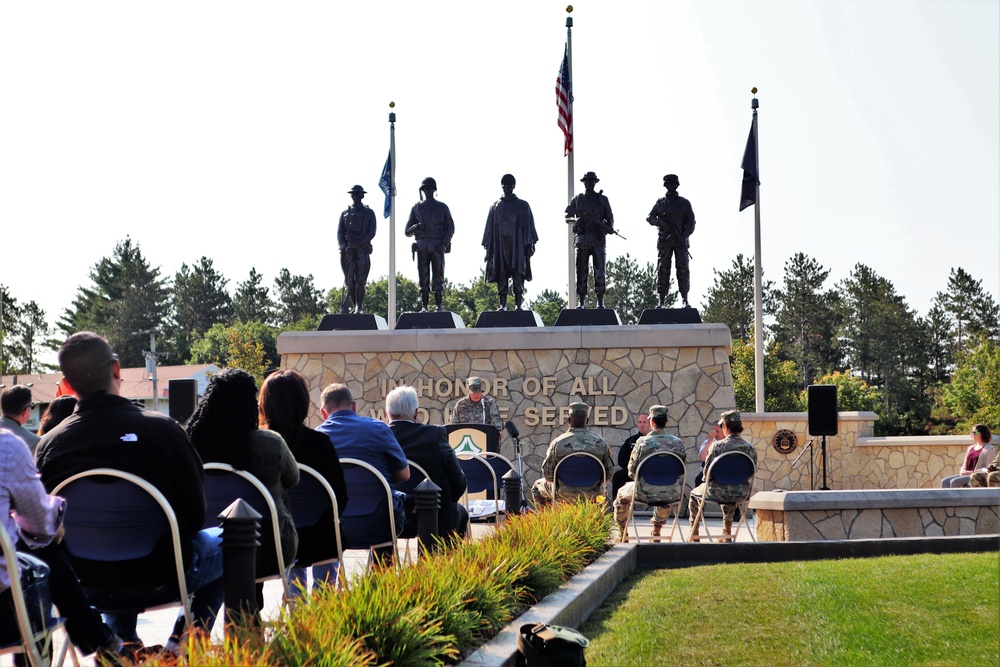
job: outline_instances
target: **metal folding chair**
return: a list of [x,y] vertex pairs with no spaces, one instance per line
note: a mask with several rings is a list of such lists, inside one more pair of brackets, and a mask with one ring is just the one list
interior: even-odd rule
[[676,496],[669,498],[656,498],[645,495],[642,501],[651,507],[666,507],[674,514],[670,534],[667,541],[671,541],[678,527],[681,507],[684,498],[686,475],[686,467],[682,458],[674,453],[660,450],[641,459],[637,466],[635,476],[635,494],[630,508],[629,517],[637,542],[641,541],[634,514],[635,504],[643,486],[678,486],[679,490]]
[[[326,479],[310,466],[298,463],[300,477],[297,485],[288,490],[288,507],[297,529],[315,526],[320,522],[327,511],[332,509],[332,523],[331,530],[335,543],[335,548],[328,558],[307,562],[297,562],[296,566],[303,567],[327,565],[335,562],[339,564],[343,564],[343,551],[340,530],[340,515],[335,493]],[[344,587],[344,577],[337,576],[338,586]]]
[[[22,589],[18,567],[17,552],[4,526],[0,523],[0,550],[4,558],[10,583],[10,591],[13,601],[16,624],[19,632],[20,640],[4,645],[0,645],[0,655],[11,653],[16,654],[25,654],[31,667],[45,667],[50,664],[53,646],[52,634],[58,628],[63,626],[65,619],[50,615],[45,620],[45,626],[37,631],[31,627],[31,613],[45,612],[42,610],[29,610]],[[61,665],[70,641],[65,636],[60,654],[54,664]]]
[[366,529],[373,529],[369,535],[360,536],[354,531],[347,532],[347,546],[345,550],[358,549],[368,549],[374,558],[374,549],[391,546],[393,561],[398,568],[397,530],[393,508],[393,497],[392,490],[388,482],[376,468],[361,460],[350,458],[341,458],[341,463],[344,469],[345,481],[351,501],[341,516],[346,528],[349,523],[363,524]]
[[[418,464],[412,461],[408,460],[410,472],[410,477],[406,481],[396,485],[398,490],[410,495],[417,486],[423,481],[430,478],[427,471]],[[404,560],[408,563],[412,562],[410,550],[410,540],[417,538],[417,528],[416,523],[414,520],[410,526],[405,524],[398,538],[404,540]],[[441,502],[446,502],[443,498]]]
[[160,491],[147,481],[133,474],[109,468],[97,468],[73,475],[56,486],[52,493],[66,498],[67,506],[64,518],[65,534],[63,541],[72,559],[85,559],[110,563],[141,558],[151,555],[165,540],[172,550],[174,568],[161,576],[169,585],[147,590],[131,590],[125,581],[121,588],[103,588],[103,582],[93,582],[81,577],[81,582],[93,607],[103,613],[140,613],[168,607],[182,606],[188,629],[194,625],[186,582],[179,530],[175,514],[169,503]]
[[553,476],[553,501],[559,500],[559,486],[576,487],[588,487],[595,486],[600,483],[602,491],[599,495],[606,495],[607,479],[607,473],[600,458],[588,452],[574,452],[559,460],[556,464]]
[[[706,501],[711,500],[716,502],[737,503],[741,517],[731,540],[735,542],[741,528],[746,523],[750,493],[745,498],[734,501],[728,500],[722,501],[712,496],[708,489],[709,485],[713,482],[724,485],[733,485],[752,484],[755,473],[756,466],[752,458],[743,452],[735,451],[728,451],[714,459],[705,471],[705,493],[702,495],[693,490],[691,496],[701,499],[697,515],[691,525],[704,525],[706,535],[710,542],[714,541],[707,524],[703,522],[703,517]],[[751,539],[756,541],[753,531],[750,531]]]
[[277,572],[257,576],[257,583],[277,578],[281,580],[286,600],[291,597],[291,591],[282,548],[278,513],[273,497],[260,480],[247,471],[237,470],[228,464],[217,462],[204,463],[205,476],[204,487],[207,508],[204,528],[220,526],[218,516],[237,499],[241,499],[252,507],[261,515],[261,535],[265,540],[269,534],[274,544]]
[[[459,463],[466,477],[467,487],[463,498],[465,506],[469,508],[469,495],[484,492],[492,492],[494,521],[494,525],[499,525],[500,515],[498,503],[499,491],[498,480],[495,469],[487,459],[480,455],[459,457]],[[472,540],[472,532],[471,527],[466,533],[466,540]],[[473,518],[470,508],[470,523]]]

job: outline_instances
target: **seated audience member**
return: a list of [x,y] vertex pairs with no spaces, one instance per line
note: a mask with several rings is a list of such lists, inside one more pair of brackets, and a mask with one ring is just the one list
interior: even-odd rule
[[628,466],[635,443],[642,437],[646,435],[651,431],[649,414],[641,413],[637,416],[637,433],[632,434],[624,441],[619,450],[617,457],[618,469],[615,470],[612,476],[612,498],[617,497],[618,491],[629,481]]
[[[409,480],[409,466],[405,455],[388,426],[383,422],[356,414],[356,403],[349,388],[343,384],[331,384],[324,389],[321,395],[321,416],[326,420],[315,429],[329,436],[341,461],[348,458],[358,459],[374,467],[386,480],[390,486]],[[342,519],[343,536],[348,546],[371,545],[371,521],[355,517]],[[403,530],[404,518],[405,494],[392,487],[394,513],[397,535]]]
[[[401,386],[390,392],[386,398],[386,410],[390,419],[389,427],[408,460],[422,467],[434,483],[441,488],[441,505],[438,517],[439,534],[448,538],[454,534],[465,535],[469,517],[466,508],[459,503],[467,487],[467,482],[456,455],[449,443],[446,429],[442,426],[420,424],[416,421],[419,405],[417,392],[411,386]],[[415,529],[416,515],[408,514],[406,521]]]
[[[65,501],[61,498],[48,495],[42,485],[30,453],[24,443],[11,432],[0,432],[0,521],[18,550],[32,555],[48,564],[50,569],[48,584],[52,600],[66,619],[66,628],[74,645],[86,656],[96,651],[105,658],[118,654],[129,659],[140,658],[132,651],[137,647],[125,645],[101,619],[100,615],[92,609],[60,544],[63,529],[61,524]],[[0,645],[16,641],[18,635],[5,560],[0,555]]]
[[64,395],[54,399],[47,407],[40,420],[40,426],[37,435],[42,436],[52,430],[73,413],[78,402],[77,396],[69,395]]
[[[631,455],[627,468],[629,477],[634,480],[640,462],[652,454],[663,451],[677,454],[683,462],[685,458],[685,447],[680,439],[666,432],[666,426],[668,422],[668,411],[665,405],[650,406],[649,413],[653,426],[653,430],[638,440]],[[619,527],[623,543],[628,541],[626,523],[629,517],[631,507],[636,498],[642,502],[654,502],[674,498],[679,493],[683,493],[682,478],[678,478],[677,484],[669,486],[644,485],[637,489],[637,481],[630,481],[621,488],[614,500],[615,519]],[[652,527],[652,542],[658,542],[663,527],[669,516],[669,508],[661,506],[653,506]]]
[[984,424],[975,424],[971,430],[973,444],[969,446],[962,460],[959,474],[950,476],[943,479],[941,484],[943,488],[959,488],[969,486],[970,482],[970,475],[975,471],[986,467],[988,463],[996,457],[998,451],[991,443],[991,430]]
[[37,435],[22,426],[31,418],[31,411],[34,406],[31,389],[27,385],[18,384],[0,391],[0,410],[2,410],[2,417],[0,417],[0,431],[11,431],[34,452],[40,439]]
[[724,437],[721,426],[717,423],[711,423],[708,437],[703,441],[699,447],[698,455],[701,463],[700,469],[694,481],[693,486],[698,487],[704,480],[705,462],[712,445],[715,441],[720,440]]
[[[689,519],[692,523],[691,528],[691,541],[695,542],[699,541],[699,524],[694,522],[704,498],[719,502],[723,512],[723,528],[720,542],[732,542],[733,538],[731,530],[734,517],[738,508],[738,502],[748,496],[751,491],[751,485],[743,484],[722,484],[711,478],[692,490],[689,500]],[[743,431],[742,416],[738,410],[730,410],[722,414],[718,423],[722,428],[724,437],[712,444],[706,459],[706,471],[715,459],[727,452],[738,451],[748,455],[757,464],[757,453],[755,447],[749,442],[741,437]]]
[[993,461],[984,468],[974,471],[970,476],[970,487],[1000,487],[1000,454]]
[[[76,411],[40,440],[36,459],[43,483],[49,491],[68,477],[93,468],[108,467],[137,475],[156,487],[171,505],[179,525],[188,591],[193,593],[192,609],[197,628],[210,632],[224,597],[219,530],[200,531],[206,514],[202,462],[183,429],[166,415],[139,409],[120,396],[121,368],[118,359],[105,339],[92,332],[79,332],[69,337],[60,348],[58,356],[61,370],[80,398]],[[173,567],[171,550],[163,549],[144,558],[107,563],[74,563],[83,581],[93,588],[140,590],[159,586],[166,582],[155,575]],[[108,624],[123,640],[142,645],[136,632],[136,613],[107,615]],[[181,613],[167,648],[177,653],[179,637],[184,628],[184,617]]]
[[[532,495],[536,508],[550,507],[553,500],[553,484],[556,464],[571,453],[582,452],[593,454],[603,463],[606,475],[610,476],[615,464],[608,445],[601,436],[587,429],[588,419],[588,407],[586,403],[576,402],[569,406],[566,432],[553,440],[547,450],[541,466],[542,477],[532,485]],[[560,486],[560,499],[573,499],[581,496],[593,500],[606,493],[606,489],[599,483],[592,487],[584,488]]]
[[[297,545],[297,533],[286,502],[286,490],[299,482],[299,471],[295,459],[282,437],[276,432],[259,429],[259,415],[256,383],[254,377],[242,369],[228,368],[210,378],[206,391],[187,424],[188,435],[204,463],[215,462],[225,463],[255,476],[267,489],[271,495],[277,510],[284,562],[278,565],[273,540],[263,539],[257,551],[256,569],[258,577],[268,576],[289,567],[294,562]],[[263,583],[257,585],[258,610],[263,608]]]
[[[349,500],[342,467],[330,437],[304,425],[310,409],[310,398],[308,384],[304,376],[296,370],[280,370],[269,375],[261,386],[259,405],[261,426],[280,435],[285,441],[297,462],[313,468],[330,484],[336,498],[339,511],[343,512]],[[316,525],[297,529],[298,539],[296,559],[307,563],[328,559],[337,553],[332,510],[322,515]],[[333,583],[336,579],[337,571],[336,563],[311,567],[315,585],[321,582]],[[292,567],[291,580],[293,593],[306,585],[306,568]]]

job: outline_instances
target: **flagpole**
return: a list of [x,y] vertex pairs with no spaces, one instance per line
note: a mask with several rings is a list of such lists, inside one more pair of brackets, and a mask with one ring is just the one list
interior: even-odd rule
[[754,289],[755,311],[754,333],[755,345],[755,409],[757,413],[765,413],[764,373],[762,309],[762,274],[761,251],[760,200],[759,159],[759,138],[757,133],[758,121],[758,101],[756,97],[757,90],[755,86],[751,91],[754,95],[751,105],[753,117],[752,122],[752,131],[754,139],[756,187],[754,208],[755,224],[755,238]]
[[[575,263],[574,258],[574,235],[572,225],[567,225],[568,279],[568,306],[571,310],[576,307]],[[567,34],[566,43],[568,67],[570,86],[570,94],[568,102],[571,120],[573,107],[572,84],[573,80],[572,69],[572,34],[573,20],[571,16],[567,16],[566,21]],[[574,196],[574,155],[575,151],[571,149],[567,157],[567,206],[571,203]],[[567,13],[571,13],[573,8],[570,4],[566,9]]]
[[[387,323],[390,330],[394,329],[396,320],[396,293],[395,242],[395,178],[396,166],[394,128],[396,117],[395,113],[391,111],[389,115],[390,131],[390,218],[388,294]],[[394,102],[390,102],[390,109],[394,108]]]

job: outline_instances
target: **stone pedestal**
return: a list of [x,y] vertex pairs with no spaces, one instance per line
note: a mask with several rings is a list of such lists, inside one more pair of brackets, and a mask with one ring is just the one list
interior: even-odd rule
[[597,326],[608,326],[621,325],[620,319],[617,313],[612,309],[603,308],[587,309],[576,308],[578,309],[563,309],[560,313],[555,323],[556,327]]
[[395,330],[430,329],[465,329],[465,324],[458,314],[448,311],[430,312],[405,313],[401,314],[395,325]]
[[325,315],[317,328],[317,331],[354,331],[377,330],[388,330],[388,325],[385,318],[375,314],[367,313],[358,314],[354,313],[344,314],[337,313]]
[[503,311],[485,311],[480,314],[474,328],[500,328],[523,327],[542,327],[543,325],[541,318],[536,312],[528,310],[507,310]]
[[702,322],[699,311],[691,307],[686,308],[661,308],[645,309],[641,315],[638,323],[644,325],[681,324],[701,324]]

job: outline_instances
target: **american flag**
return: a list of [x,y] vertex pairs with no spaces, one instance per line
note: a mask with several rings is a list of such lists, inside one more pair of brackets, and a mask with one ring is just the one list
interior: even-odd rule
[[564,155],[569,155],[573,149],[572,104],[573,100],[569,69],[568,50],[567,44],[556,84],[557,105],[559,110],[558,125],[565,135],[564,149]]

